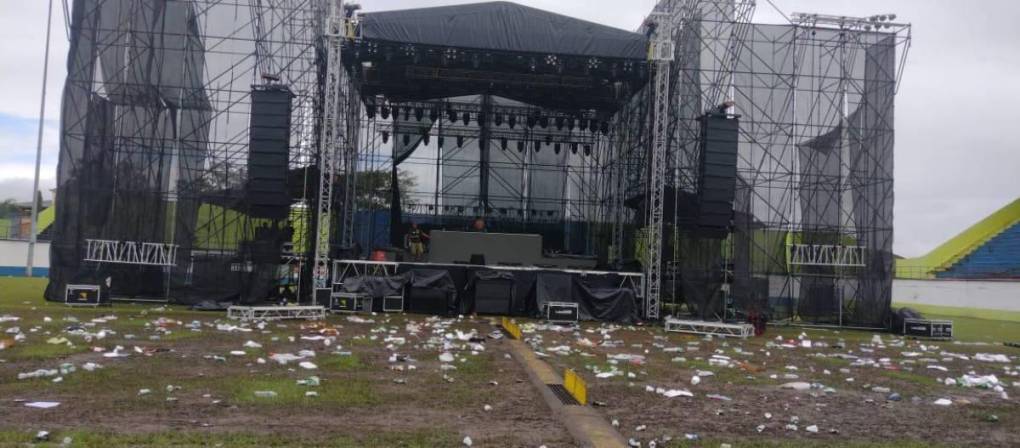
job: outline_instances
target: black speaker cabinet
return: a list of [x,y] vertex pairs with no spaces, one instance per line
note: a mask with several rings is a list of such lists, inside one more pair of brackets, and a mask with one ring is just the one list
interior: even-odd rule
[[289,212],[290,197],[287,187],[289,157],[291,102],[293,95],[285,86],[256,86],[251,93],[251,113],[249,135],[247,199],[252,217],[272,219],[286,219]]
[[493,279],[491,280],[478,280],[475,284],[475,313],[480,314],[507,315],[511,314],[511,306],[514,288],[514,281],[506,279]]
[[738,152],[739,118],[724,114],[708,114],[701,118],[701,157],[699,171],[698,214],[697,222],[700,227],[716,228],[727,228],[731,226],[736,185],[736,176]]
[[448,294],[444,291],[431,288],[421,288],[412,286],[407,289],[405,306],[410,313],[422,314],[447,315],[450,311]]

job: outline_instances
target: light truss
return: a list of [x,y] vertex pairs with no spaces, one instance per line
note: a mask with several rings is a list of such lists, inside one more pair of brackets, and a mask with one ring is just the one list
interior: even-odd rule
[[665,330],[668,332],[708,335],[724,337],[736,337],[745,339],[754,335],[754,327],[749,324],[734,324],[718,322],[679,319],[671,317],[667,317],[664,322]]
[[85,239],[86,243],[84,261],[92,262],[122,264],[171,267],[176,265],[177,253],[180,245],[148,242]]
[[789,249],[791,265],[808,266],[853,267],[866,267],[865,247],[855,246],[816,244],[790,244]]

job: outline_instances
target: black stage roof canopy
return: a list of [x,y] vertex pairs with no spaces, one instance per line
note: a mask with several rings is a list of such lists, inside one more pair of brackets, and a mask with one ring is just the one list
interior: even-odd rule
[[606,118],[648,82],[647,40],[643,35],[507,2],[492,2],[462,5],[367,13],[360,15],[359,38],[348,43],[346,60],[365,97],[382,95],[392,102],[421,101],[466,95],[491,94],[569,113],[588,110]]
[[369,13],[361,15],[361,32],[363,38],[424,45],[484,50],[645,60],[647,56],[647,39],[643,35],[508,2],[492,2],[472,4]]

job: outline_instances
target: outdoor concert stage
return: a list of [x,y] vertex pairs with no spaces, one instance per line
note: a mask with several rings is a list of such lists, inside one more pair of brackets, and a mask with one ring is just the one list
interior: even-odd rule
[[[798,13],[782,25],[752,23],[754,2],[727,0],[660,1],[643,22],[623,30],[503,1],[389,11],[365,11],[345,1],[258,2],[249,9],[214,0],[151,3],[160,7],[123,9],[118,1],[76,0],[64,92],[48,300],[64,302],[70,286],[98,287],[104,296],[161,300],[186,305],[210,302],[253,306],[284,301],[324,304],[334,299],[411,312],[539,315],[543,304],[556,301],[568,315],[574,303],[580,318],[657,321],[682,309],[702,319],[744,320],[752,315],[812,324],[882,327],[891,320],[892,281],[894,97],[911,29],[885,15],[859,18]],[[412,227],[432,236],[427,262],[365,262],[370,253],[406,249]],[[461,232],[480,219],[487,232]],[[609,272],[609,267],[640,269],[641,274]]]

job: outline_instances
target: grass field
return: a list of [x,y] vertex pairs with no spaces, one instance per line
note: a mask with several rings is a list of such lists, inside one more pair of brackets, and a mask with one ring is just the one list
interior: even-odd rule
[[[32,445],[36,430],[52,431],[51,447],[70,436],[74,446],[326,446],[433,447],[460,446],[464,435],[472,436],[475,447],[531,446],[572,447],[571,438],[540,399],[519,365],[506,357],[499,340],[487,340],[483,351],[461,348],[452,367],[436,362],[442,346],[434,344],[455,327],[442,327],[412,335],[411,325],[434,326],[443,319],[406,315],[367,316],[367,323],[332,315],[326,323],[340,332],[333,347],[302,340],[313,333],[294,322],[272,323],[248,332],[222,331],[223,313],[190,311],[182,307],[132,303],[98,308],[69,308],[42,300],[46,279],[0,278],[0,315],[16,315],[20,320],[0,324],[0,339],[9,336],[4,331],[17,325],[28,338],[0,352],[0,447]],[[1002,366],[947,359],[943,354],[1006,353],[1016,360],[1017,350],[997,343],[1020,339],[1020,315],[969,309],[914,307],[928,316],[954,319],[959,344],[922,341],[879,335],[889,345],[872,346],[873,331],[771,327],[766,337],[741,340],[719,340],[663,332],[660,327],[587,324],[576,330],[541,329],[525,336],[539,339],[535,349],[566,345],[573,348],[568,355],[554,354],[544,359],[556,369],[572,368],[587,379],[591,399],[606,403],[596,408],[608,419],[620,419],[620,433],[647,442],[652,436],[672,435],[668,447],[715,447],[727,442],[736,447],[779,448],[900,448],[956,446],[1011,446],[1009,434],[1020,433],[1019,407],[984,390],[946,387],[940,379],[970,372],[999,373]],[[58,383],[49,378],[14,380],[17,373],[87,362],[102,363],[100,370],[68,374]],[[255,360],[311,348],[316,352],[317,371]],[[802,380],[834,386],[836,393],[797,394],[778,388],[793,371]],[[493,329],[487,318],[449,319],[456,328],[486,334]],[[646,391],[649,386],[692,389],[696,398],[668,400]],[[75,323],[112,332],[102,341],[84,340],[66,330]],[[58,410],[26,410],[19,399],[61,401]],[[886,403],[870,389],[877,384],[902,394],[902,403]],[[855,365],[847,354],[891,360],[881,368]],[[608,354],[643,353],[648,360],[640,365],[614,361]],[[119,344],[132,354],[124,359],[104,359],[103,352]],[[721,353],[742,361],[723,369],[709,359]],[[946,395],[964,404],[950,408],[932,407],[931,402]],[[797,338],[810,338],[822,348],[799,349]],[[620,369],[627,374],[599,379],[595,372]],[[801,431],[783,430],[789,419],[800,417]],[[314,374],[322,380],[313,388],[297,383]],[[615,342],[609,346],[579,344],[581,338]],[[690,377],[713,371],[695,388]],[[925,363],[943,364],[949,371],[926,370]],[[806,434],[807,423],[819,424],[820,434]],[[683,440],[686,432],[700,434],[700,441]],[[409,363],[392,362],[395,353],[408,357]],[[71,343],[47,343],[54,337],[66,337]],[[268,390],[277,394],[269,399],[256,394]],[[914,358],[903,356],[910,351],[927,353]],[[705,399],[710,394],[724,395],[727,399]],[[406,337],[406,346],[391,340]],[[761,418],[766,410],[776,417]]]
[[926,318],[937,319],[948,319],[954,321],[954,330],[957,340],[977,342],[1003,342],[1020,343],[1020,312],[977,309],[973,308],[904,304],[893,304],[894,307],[905,306],[915,309],[923,314]]

